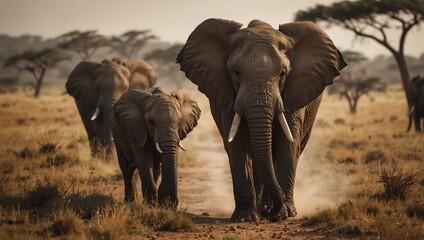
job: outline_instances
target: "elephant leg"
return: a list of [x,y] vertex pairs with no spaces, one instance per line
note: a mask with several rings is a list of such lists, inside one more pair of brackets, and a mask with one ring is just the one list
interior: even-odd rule
[[231,218],[231,220],[235,222],[252,221],[257,221],[257,214],[254,188],[253,183],[252,161],[249,155],[249,137],[247,125],[246,121],[242,121],[235,137],[232,143],[228,143],[228,136],[234,115],[233,113],[224,113],[220,111],[211,103],[211,111],[219,129],[224,142],[224,146],[228,154],[230,165],[233,184],[233,190],[236,206]]
[[149,204],[157,202],[158,196],[158,190],[154,180],[153,171],[153,164],[154,160],[152,152],[147,149],[149,148],[148,144],[146,146],[138,150],[135,155],[137,168],[138,168],[141,181],[142,192],[144,200]]
[[275,149],[274,149],[276,158],[275,163],[275,169],[278,181],[285,197],[284,199],[285,209],[283,207],[282,211],[288,211],[280,214],[284,217],[294,217],[298,214],[294,204],[294,200],[293,196],[295,179],[297,165],[301,152],[306,144],[307,141],[302,143],[301,138],[303,125],[302,116],[305,111],[299,111],[291,116],[286,116],[287,121],[291,129],[294,140],[293,142],[289,142],[282,129],[279,124],[275,124]]
[[78,110],[85,129],[86,131],[89,142],[90,150],[92,158],[93,157],[95,157],[97,153],[97,144],[95,144],[95,140],[96,136],[95,131],[93,124],[90,119],[90,113],[88,107],[86,107],[83,103],[78,101],[79,100],[75,100],[76,105]]
[[418,110],[416,110],[416,112],[414,114],[414,120],[415,128],[416,132],[421,132],[422,128],[421,130],[421,119],[418,113]]
[[159,179],[161,175],[161,162],[160,160],[155,158],[154,162],[153,163],[153,171],[154,183],[155,183],[157,187],[159,183]]
[[134,165],[130,163],[123,153],[120,147],[116,145],[116,150],[119,164],[124,180],[125,198],[125,202],[130,202],[134,201],[135,194],[134,193],[134,188],[133,177],[135,169],[136,169]]

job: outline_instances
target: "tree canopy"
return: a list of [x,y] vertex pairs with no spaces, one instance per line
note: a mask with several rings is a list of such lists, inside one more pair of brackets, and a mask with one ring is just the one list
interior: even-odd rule
[[110,46],[113,52],[117,52],[120,56],[125,58],[130,59],[136,58],[139,52],[146,44],[149,40],[153,39],[157,39],[158,37],[152,34],[150,30],[131,30],[124,33],[117,37],[112,37],[110,41]]
[[82,60],[89,60],[96,51],[101,47],[108,46],[109,42],[107,38],[97,33],[97,30],[81,31],[75,30],[77,31],[72,31],[64,34],[60,36],[63,40],[58,46],[58,47],[75,53],[80,56]]
[[158,73],[164,77],[169,78],[169,81],[175,84],[176,88],[181,88],[185,82],[185,76],[183,72],[179,71],[179,66],[176,62],[176,57],[184,45],[180,44],[175,44],[165,49],[158,49],[146,54],[145,59],[151,61],[155,69],[157,69]]
[[[294,20],[301,21],[307,20],[317,22],[325,22],[330,25],[336,25],[354,32],[357,36],[373,40],[382,45],[390,51],[395,58],[398,65],[404,87],[409,81],[409,71],[405,61],[404,50],[406,36],[411,29],[424,21],[424,0],[360,0],[356,1],[342,1],[333,3],[327,6],[320,4],[306,10],[297,12]],[[393,46],[393,42],[388,38],[388,30],[395,29],[400,30],[399,43],[398,47]]]
[[47,48],[39,50],[28,50],[18,54],[9,57],[4,63],[4,67],[14,67],[21,71],[26,71],[32,74],[34,78],[35,82],[34,86],[35,90],[34,96],[38,98],[44,77],[44,76],[48,69],[52,68],[62,61],[69,59],[69,55],[65,54],[62,52],[54,48]]

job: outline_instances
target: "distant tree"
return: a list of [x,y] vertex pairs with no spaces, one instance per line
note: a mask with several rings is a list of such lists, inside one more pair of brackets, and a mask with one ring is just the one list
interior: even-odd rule
[[76,30],[64,34],[58,37],[63,40],[58,45],[58,47],[75,53],[84,61],[91,59],[93,55],[99,48],[108,46],[109,42],[107,38],[99,34],[98,34],[96,30],[85,31],[81,32]]
[[41,88],[43,81],[45,75],[48,70],[56,66],[60,62],[69,59],[69,55],[63,53],[56,49],[50,48],[39,50],[28,50],[18,54],[9,57],[4,63],[4,67],[14,67],[21,71],[26,71],[32,74],[34,78],[35,82],[34,87],[35,91],[34,93],[34,97],[39,97]]
[[179,70],[179,66],[176,62],[176,58],[183,46],[182,44],[175,44],[165,49],[158,49],[146,54],[145,59],[151,61],[154,66],[158,71],[159,74],[170,79],[176,86],[178,88],[182,87],[185,78],[181,71]]
[[365,95],[368,95],[371,91],[378,92],[386,92],[386,84],[380,81],[379,77],[372,77],[368,76],[364,68],[358,70],[358,64],[368,59],[360,52],[346,51],[342,53],[347,62],[350,64],[350,68],[345,71],[342,71],[336,83],[328,88],[328,94],[338,94],[341,98],[346,99],[349,105],[349,109],[351,114],[355,114],[357,110],[357,106],[360,98]]
[[[404,89],[410,80],[409,71],[405,59],[404,48],[407,35],[413,27],[417,26],[424,21],[424,0],[359,0],[357,1],[342,1],[333,3],[327,6],[319,4],[304,11],[298,11],[295,16],[296,21],[305,20],[320,22],[324,22],[330,25],[335,25],[352,31],[356,36],[372,40],[380,44],[390,51],[395,59],[399,69]],[[397,49],[393,44],[388,37],[387,31],[395,29],[400,30],[399,43]]]
[[118,53],[119,57],[123,57],[128,59],[132,59],[136,58],[139,52],[146,44],[149,40],[153,39],[157,39],[158,37],[150,33],[150,30],[131,30],[124,33],[117,37],[112,37],[110,41],[110,46],[112,51]]

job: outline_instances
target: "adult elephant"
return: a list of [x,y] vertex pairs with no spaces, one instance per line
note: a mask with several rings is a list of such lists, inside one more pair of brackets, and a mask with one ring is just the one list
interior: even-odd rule
[[409,109],[408,113],[409,121],[407,131],[408,133],[411,128],[413,118],[416,132],[421,132],[424,127],[424,78],[416,75],[406,87],[406,92],[408,101]]
[[121,97],[123,93],[129,89],[146,89],[154,86],[157,81],[157,75],[151,66],[145,62],[140,60],[134,60],[122,62],[118,59],[104,60],[100,63],[84,61],[80,62],[71,72],[66,83],[66,89],[68,94],[73,96],[89,139],[91,154],[94,157],[110,158],[112,155],[112,140],[109,119],[114,103]]
[[[134,201],[134,192],[132,178],[136,167],[140,175],[143,197],[148,203],[156,202],[163,203],[169,202],[174,209],[178,205],[177,189],[178,147],[184,149],[180,143],[197,124],[201,112],[196,102],[191,96],[187,90],[178,90],[170,95],[160,88],[156,88],[145,91],[135,90],[128,90],[118,101],[113,108],[114,116],[111,120],[112,129],[120,167],[124,178],[125,192],[125,201]],[[158,190],[157,183],[162,171],[162,179]]]
[[326,85],[332,84],[333,80],[346,65],[341,54],[325,32],[315,24],[310,22],[297,22],[280,25],[278,30],[273,29],[270,25],[256,19],[243,29],[241,23],[220,19],[207,19],[192,32],[177,59],[186,75],[209,99],[212,114],[223,140],[229,158],[236,206],[231,218],[234,221],[253,221],[257,219],[257,206],[261,206],[260,214],[274,221],[297,215],[293,200],[293,190],[297,162],[311,134],[312,125],[320,103],[323,91]]

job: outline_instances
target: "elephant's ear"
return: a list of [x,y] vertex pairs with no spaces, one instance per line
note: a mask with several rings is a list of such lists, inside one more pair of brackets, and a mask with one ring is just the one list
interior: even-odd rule
[[171,95],[175,97],[180,102],[182,118],[181,123],[179,130],[180,141],[181,140],[182,140],[197,126],[199,118],[200,118],[201,111],[197,103],[192,97],[188,90],[182,89],[171,93]]
[[291,49],[287,52],[290,61],[292,69],[286,81],[282,94],[285,107],[292,111],[302,108],[308,104],[322,93],[325,87],[333,83],[333,79],[338,76],[340,71],[347,65],[344,60],[340,52],[335,46],[327,34],[317,25],[311,22],[295,22],[293,23],[283,24],[279,26],[279,30],[286,35],[293,45]]
[[153,68],[147,63],[145,61],[139,60],[131,60],[123,63],[123,65],[127,67],[130,72],[129,84],[129,88],[132,89],[140,89],[142,90],[147,89],[152,87],[156,84],[157,80],[157,75]]
[[[95,74],[95,70],[102,64],[86,61],[82,61],[74,68],[68,77],[65,87],[68,94],[72,96],[77,100],[85,104],[95,104],[97,101],[99,93],[95,86],[96,77]],[[96,106],[91,106],[94,108]]]
[[146,125],[143,112],[144,105],[146,100],[150,98],[152,95],[150,92],[132,89],[125,92],[122,96],[115,104],[113,108],[114,116],[119,126],[127,137],[129,139],[134,142],[137,146],[141,147],[145,145],[147,140],[148,135],[148,131]]
[[235,32],[241,28],[242,24],[232,21],[220,19],[207,19],[199,25],[196,28],[190,35],[185,45],[184,45],[177,58],[177,63],[179,63],[183,72],[185,72],[187,78],[197,85],[199,90],[203,93],[213,102],[222,108],[228,110],[232,110],[235,96],[233,85],[227,69],[227,62],[226,39],[228,35]]

